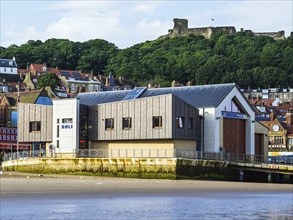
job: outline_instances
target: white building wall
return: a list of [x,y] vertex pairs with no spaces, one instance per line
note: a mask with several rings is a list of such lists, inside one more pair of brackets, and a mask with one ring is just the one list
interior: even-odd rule
[[225,109],[225,106],[229,104],[233,98],[234,97],[236,97],[239,101],[247,113],[246,122],[246,154],[254,154],[255,144],[255,127],[254,122],[255,124],[255,114],[254,112],[247,102],[245,98],[239,91],[235,86],[233,89],[224,99],[218,106],[216,109],[215,117],[222,117],[222,111],[226,110]]
[[204,152],[220,152],[220,148],[223,143],[221,139],[223,138],[221,124],[222,119],[223,117],[221,112],[225,110],[225,106],[231,103],[231,100],[235,97],[237,98],[247,113],[247,117],[244,117],[244,120],[246,120],[246,154],[254,154],[255,134],[255,128],[254,124],[255,118],[255,114],[245,99],[237,89],[238,88],[234,88],[223,100],[216,108],[199,108],[199,113],[202,117],[204,113],[204,137],[203,142],[204,148]]
[[219,139],[219,122],[215,120],[215,108],[199,108],[199,116],[200,114],[203,118],[204,116],[204,137],[202,140],[202,145],[205,153],[206,152],[215,152],[216,148],[217,145],[218,147]]
[[17,69],[16,67],[0,67],[0,73],[5,74],[10,74],[17,75],[18,74]]
[[[53,142],[55,149],[55,153],[59,153],[64,154],[72,153],[78,148],[79,144],[79,99],[72,99],[53,100]],[[72,123],[66,123],[61,119],[69,119],[72,118]],[[57,137],[57,126],[59,125],[59,137]],[[57,147],[57,142],[59,139],[59,147]],[[57,122],[59,118],[59,123]]]

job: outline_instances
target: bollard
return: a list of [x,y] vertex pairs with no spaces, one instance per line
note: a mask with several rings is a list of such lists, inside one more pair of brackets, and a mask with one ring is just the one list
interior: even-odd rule
[[239,181],[242,182],[243,182],[244,178],[244,172],[245,171],[241,170],[239,172]]
[[268,180],[267,178],[268,183],[272,183],[272,173],[268,173]]

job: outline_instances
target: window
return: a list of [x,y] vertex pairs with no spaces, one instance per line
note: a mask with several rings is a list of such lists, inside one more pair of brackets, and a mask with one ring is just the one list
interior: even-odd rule
[[189,129],[193,129],[193,118],[189,118],[189,122],[188,127]]
[[122,129],[124,130],[131,129],[131,117],[125,117],[127,118],[123,118],[122,125]]
[[184,117],[176,116],[176,127],[179,128],[184,128]]
[[72,123],[73,119],[72,121],[72,118],[63,118],[62,121],[62,123]]
[[240,108],[241,107],[237,105],[234,101],[235,100],[231,100],[231,102],[225,106],[224,111],[233,112],[242,113]]
[[105,130],[110,130],[114,129],[114,118],[109,118],[105,119]]
[[18,116],[18,112],[16,111],[11,111],[11,125],[9,126],[13,127],[17,127],[17,126],[18,120],[17,122],[18,118],[17,120]]
[[57,140],[57,148],[59,148],[59,140]]
[[39,121],[32,121],[34,122],[30,122],[30,128],[29,126],[30,132],[34,132],[42,130],[41,129],[41,122]]
[[57,124],[59,124],[59,119],[57,119]]
[[153,116],[153,128],[161,128],[162,126],[162,116]]
[[274,139],[274,145],[283,145],[283,137],[281,136],[275,136]]

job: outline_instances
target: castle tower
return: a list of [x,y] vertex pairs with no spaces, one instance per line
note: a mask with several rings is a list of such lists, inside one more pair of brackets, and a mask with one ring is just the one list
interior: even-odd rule
[[176,34],[180,35],[188,31],[188,21],[187,19],[183,19],[175,18],[173,19],[174,23],[173,33]]

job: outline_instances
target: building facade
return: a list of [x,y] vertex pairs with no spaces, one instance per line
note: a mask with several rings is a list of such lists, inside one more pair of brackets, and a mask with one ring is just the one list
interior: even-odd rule
[[18,150],[41,150],[45,151],[48,144],[52,142],[52,119],[44,106],[50,106],[52,110],[52,102],[46,90],[38,90],[26,92],[12,93],[0,94],[1,103],[0,104],[0,130],[1,132],[0,149],[6,153],[16,152]]
[[289,109],[285,116],[285,121],[279,119],[273,111],[270,115],[270,121],[261,121],[262,124],[268,128],[269,132],[268,131],[269,145],[269,152],[288,152],[288,155],[292,155],[293,149],[293,108],[292,108],[290,109]]
[[222,84],[220,85],[213,85],[150,89],[138,87],[131,91],[116,91],[97,93],[83,93],[78,95],[76,99],[54,101],[53,107],[53,144],[61,154],[69,154],[80,149],[102,149],[108,151],[108,155],[115,156],[114,152],[121,154],[121,149],[128,149],[132,156],[135,151],[136,156],[146,155],[149,149],[155,150],[166,149],[173,154],[176,149],[183,149],[204,152],[219,152],[235,154],[252,155],[259,153],[264,154],[265,142],[265,132],[258,133],[258,143],[256,148],[255,129],[255,116],[254,112],[236,84]]

